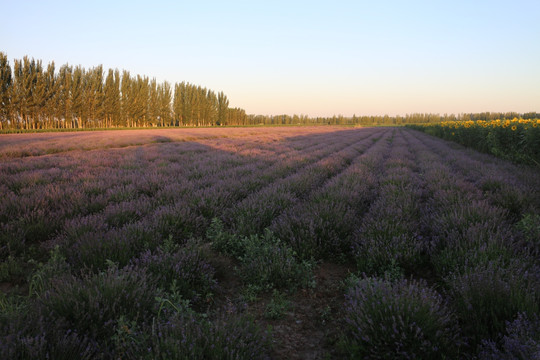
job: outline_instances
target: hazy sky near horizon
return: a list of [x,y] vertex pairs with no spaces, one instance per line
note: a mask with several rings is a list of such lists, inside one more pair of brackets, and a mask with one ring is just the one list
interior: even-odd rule
[[540,0],[376,1],[233,1],[134,1],[0,0],[0,51],[7,53],[10,63],[27,55],[47,63],[81,65],[87,68],[102,64],[105,69],[114,68],[172,83],[184,81],[226,93],[233,107],[240,107],[253,114],[306,114],[311,116],[404,114],[416,112],[449,113],[492,111],[540,112]]

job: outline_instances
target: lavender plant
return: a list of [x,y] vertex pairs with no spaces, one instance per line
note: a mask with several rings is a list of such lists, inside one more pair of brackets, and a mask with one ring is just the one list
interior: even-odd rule
[[172,318],[166,322],[155,323],[140,328],[132,327],[123,329],[130,334],[123,337],[123,341],[117,343],[117,353],[123,354],[125,358],[154,359],[177,359],[181,360],[194,359],[229,359],[233,360],[250,359],[269,359],[270,346],[271,346],[269,334],[265,331],[260,330],[251,319],[231,313],[227,319],[219,318],[213,322],[190,315],[180,315]]
[[133,265],[144,270],[157,286],[164,291],[169,291],[174,284],[174,290],[176,294],[189,301],[196,306],[201,306],[203,301],[209,300],[216,288],[216,281],[214,278],[214,270],[204,259],[202,253],[194,246],[188,246],[190,247],[167,249],[160,247],[153,251],[147,250],[138,257],[132,260]]
[[10,319],[11,323],[9,326],[2,326],[0,336],[0,357],[4,359],[22,360],[39,359],[63,359],[67,360],[72,359],[97,359],[105,357],[105,353],[96,341],[69,329],[67,330],[58,329],[50,326],[49,322],[41,318],[20,317],[19,319]]
[[325,201],[314,203],[302,204],[298,207],[294,207],[275,220],[271,228],[279,238],[286,239],[287,243],[301,259],[322,258],[341,258],[348,253],[351,246],[350,237],[353,231],[356,218],[354,211],[349,207],[340,202]]
[[422,282],[403,280],[393,282],[378,278],[363,278],[347,292],[344,316],[345,324],[343,346],[345,351],[351,358],[374,359],[439,359],[444,358],[451,359],[458,358],[462,344],[456,319],[440,295]]
[[55,324],[65,331],[71,330],[95,340],[106,344],[114,334],[117,321],[121,317],[136,321],[145,321],[151,318],[155,310],[155,297],[158,293],[156,287],[144,272],[134,267],[119,269],[113,266],[101,273],[85,275],[81,278],[69,275],[55,279],[52,285],[38,300],[38,307],[39,311],[49,324]]
[[505,322],[513,320],[518,313],[524,313],[532,316],[540,312],[540,272],[537,266],[522,263],[521,259],[517,259],[507,266],[498,262],[491,262],[466,269],[461,272],[450,275],[447,281],[452,302],[463,328],[464,334],[470,339],[470,343],[473,348],[485,339],[495,339],[501,333],[505,333]]
[[537,314],[530,315],[530,317],[523,313],[519,313],[515,320],[506,324],[506,332],[499,344],[492,340],[483,340],[478,357],[481,360],[517,360],[536,359],[540,358],[540,321]]

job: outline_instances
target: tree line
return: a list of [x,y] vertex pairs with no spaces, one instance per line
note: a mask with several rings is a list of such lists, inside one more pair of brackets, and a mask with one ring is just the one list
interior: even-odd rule
[[540,118],[540,113],[532,112],[527,113],[507,112],[485,112],[483,113],[443,114],[443,115],[427,113],[417,113],[393,116],[386,115],[372,116],[357,116],[347,117],[340,115],[329,117],[309,117],[305,115],[276,115],[272,116],[258,115],[249,115],[247,120],[250,125],[362,125],[367,126],[390,125],[423,124],[433,124],[448,121],[488,120],[521,118],[526,119],[535,119]]
[[216,93],[212,90],[184,82],[172,85],[166,81],[159,83],[154,79],[139,75],[131,75],[129,71],[108,69],[105,73],[102,65],[87,69],[81,66],[62,65],[57,71],[54,61],[44,66],[42,61],[28,58],[15,59],[12,69],[5,53],[0,52],[0,129],[102,128],[117,127],[191,126],[233,125],[246,123],[247,115],[243,109],[229,107],[229,100],[223,92]]
[[227,96],[222,92],[216,93],[210,89],[184,82],[172,85],[166,81],[159,83],[154,79],[139,75],[131,75],[129,71],[114,69],[104,70],[102,65],[87,69],[81,66],[62,65],[57,71],[54,61],[44,66],[42,61],[28,58],[15,59],[12,69],[5,53],[0,52],[0,129],[68,129],[87,128],[201,126],[234,125],[361,125],[369,126],[384,125],[427,124],[445,121],[487,120],[520,118],[529,119],[540,118],[540,113],[491,112],[464,114],[429,114],[419,113],[402,116],[359,116],[345,117],[341,115],[329,117],[310,117],[306,115],[248,115],[242,108],[230,108]]

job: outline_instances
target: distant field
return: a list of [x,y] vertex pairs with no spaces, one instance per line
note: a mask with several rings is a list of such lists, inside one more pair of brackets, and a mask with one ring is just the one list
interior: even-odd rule
[[115,130],[68,132],[62,132],[11,134],[0,135],[0,158],[12,158],[41,155],[77,150],[88,150],[112,148],[170,142],[196,141],[215,138],[223,138],[230,137],[235,138],[258,135],[285,137],[293,133],[300,135],[318,132],[330,132],[344,129],[343,127],[331,126],[326,129],[321,129],[317,127],[290,127],[258,128],[250,127],[228,128],[203,128],[181,129]]
[[0,135],[0,358],[211,359],[258,359],[390,358],[397,357],[425,359],[478,357],[484,359],[537,352],[540,305],[540,170],[516,165],[410,129],[321,127],[168,129]]

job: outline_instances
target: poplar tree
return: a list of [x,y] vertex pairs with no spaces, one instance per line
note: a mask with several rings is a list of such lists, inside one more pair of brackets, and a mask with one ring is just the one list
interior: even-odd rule
[[170,126],[172,117],[171,110],[171,102],[172,98],[171,85],[166,81],[158,86],[158,91],[159,113],[159,118],[162,126]]
[[207,120],[209,125],[214,125],[219,124],[218,119],[218,102],[216,94],[213,91],[204,89],[206,93],[204,97],[205,101],[204,102],[202,118]]
[[127,71],[109,70],[105,73],[102,65],[88,69],[78,66],[62,65],[56,74],[54,61],[44,68],[41,60],[30,59],[26,56],[21,60],[14,60],[13,69],[9,64],[5,53],[0,52],[0,128],[10,127],[27,129],[36,128],[76,128],[122,126],[132,127],[137,126],[212,125],[234,123],[248,123],[248,117],[242,109],[228,109],[229,101],[222,91],[218,94],[209,89],[184,82],[175,84],[174,90],[168,82],[159,83],[154,79],[139,75],[133,76]]
[[57,108],[59,107],[59,82],[55,74],[55,63],[53,62],[48,64],[46,72],[44,74],[44,79],[46,91],[44,104],[43,107],[43,114],[45,123],[44,126],[46,128],[53,128],[58,126],[55,120]]
[[174,125],[183,125],[183,116],[184,108],[183,97],[183,93],[185,90],[185,83],[183,82],[181,83],[175,83],[174,89],[173,106],[173,117]]
[[218,101],[218,123],[221,124],[226,124],[227,116],[228,111],[229,101],[223,92],[221,92],[223,91],[219,92],[217,97]]
[[72,110],[75,122],[72,127],[80,128],[84,127],[86,104],[85,105],[85,99],[84,69],[80,66],[76,66],[73,72],[71,86]]
[[61,121],[61,128],[73,128],[72,94],[71,90],[72,86],[73,72],[73,68],[66,64],[61,67],[59,71],[58,78],[58,85],[59,93],[58,102],[59,106],[58,111],[58,116]]
[[102,65],[100,65],[84,73],[84,85],[85,113],[87,117],[87,121],[91,127],[100,127],[104,115],[104,100],[103,77],[103,69]]
[[131,117],[135,122],[135,126],[147,126],[146,119],[147,119],[148,111],[147,112],[149,93],[148,78],[137,75],[137,78],[133,82],[131,87],[132,95],[132,105],[130,109]]
[[104,92],[104,109],[105,125],[106,127],[115,126],[119,126],[121,120],[120,115],[121,111],[120,96],[120,74],[118,70],[109,69],[108,74],[105,81]]
[[15,123],[15,127],[27,129],[28,127],[29,106],[29,102],[31,98],[31,92],[29,88],[31,82],[30,75],[29,61],[27,57],[26,57],[21,60],[14,59],[13,80],[13,85],[11,93],[11,97],[13,113],[13,120]]
[[0,51],[0,129],[8,127],[11,108],[10,94],[12,85],[12,73],[11,68],[9,64],[8,59],[6,54]]
[[30,103],[31,107],[32,129],[41,128],[44,126],[43,121],[44,111],[47,92],[45,77],[41,60],[39,60],[33,63],[32,70],[34,72],[33,77],[32,87],[31,94],[32,98]]
[[149,83],[149,93],[148,110],[148,114],[149,122],[151,126],[156,125],[160,123],[160,107],[158,91],[157,82],[154,77]]
[[131,86],[132,88],[132,80],[129,72],[124,70],[122,74],[121,85],[121,106],[122,126],[131,127],[131,122],[132,120],[130,116],[130,109],[133,105],[132,104],[133,100]]

